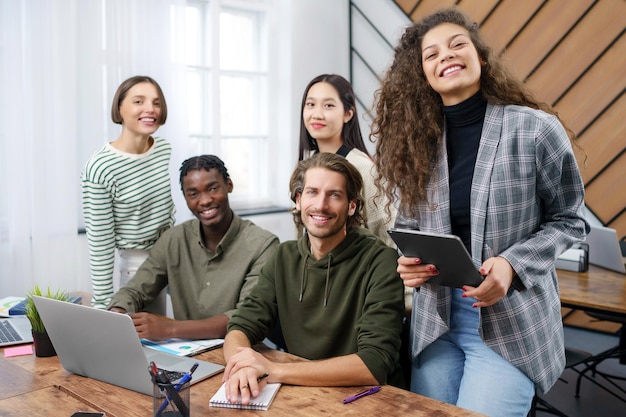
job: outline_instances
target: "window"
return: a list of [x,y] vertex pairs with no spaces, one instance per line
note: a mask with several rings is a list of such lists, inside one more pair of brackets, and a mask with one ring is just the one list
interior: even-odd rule
[[267,2],[263,0],[238,1],[214,0],[187,1],[185,12],[184,63],[186,67],[186,80],[189,140],[198,154],[212,153],[223,159],[236,183],[230,202],[235,208],[269,205],[271,200],[269,187],[268,128],[268,55]]

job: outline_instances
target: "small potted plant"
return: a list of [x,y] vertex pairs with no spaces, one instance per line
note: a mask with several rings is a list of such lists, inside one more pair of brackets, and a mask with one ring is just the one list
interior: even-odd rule
[[40,296],[69,302],[71,299],[68,293],[64,291],[53,291],[48,287],[47,291],[42,291],[40,287],[36,284],[33,289],[28,294],[28,295],[25,307],[25,314],[31,324],[35,351],[35,355],[39,357],[44,357],[55,356],[56,354],[54,347],[51,342],[41,318],[33,301],[32,296]]

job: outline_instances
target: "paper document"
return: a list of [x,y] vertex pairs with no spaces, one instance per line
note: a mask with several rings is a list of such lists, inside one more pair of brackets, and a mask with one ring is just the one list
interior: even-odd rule
[[187,340],[185,339],[170,339],[163,341],[153,341],[145,339],[141,339],[141,343],[145,346],[154,349],[179,356],[191,356],[216,348],[223,346],[224,339]]
[[[25,297],[20,297],[11,296],[0,299],[0,317],[9,317],[15,315],[15,312],[11,312],[10,310],[25,300]],[[20,312],[17,314],[24,314],[24,312]]]

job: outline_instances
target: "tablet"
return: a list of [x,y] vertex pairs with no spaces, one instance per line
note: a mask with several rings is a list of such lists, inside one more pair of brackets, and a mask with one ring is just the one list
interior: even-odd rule
[[430,278],[427,283],[460,288],[464,285],[468,285],[476,287],[482,282],[483,278],[473,263],[471,257],[459,237],[454,235],[430,233],[416,230],[391,228],[387,231],[404,256],[420,258],[423,264],[432,264],[437,267],[439,274]]

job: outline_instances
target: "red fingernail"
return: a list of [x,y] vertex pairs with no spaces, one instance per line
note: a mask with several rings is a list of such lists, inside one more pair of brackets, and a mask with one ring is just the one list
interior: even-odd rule
[[431,265],[430,264],[429,269],[430,271],[434,271],[436,270],[435,266]]
[[420,258],[416,258],[415,261],[416,264],[420,264],[421,263],[421,259]]
[[464,292],[462,295],[463,298],[466,298],[467,296]]

